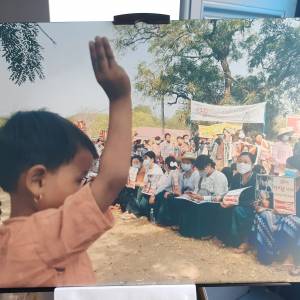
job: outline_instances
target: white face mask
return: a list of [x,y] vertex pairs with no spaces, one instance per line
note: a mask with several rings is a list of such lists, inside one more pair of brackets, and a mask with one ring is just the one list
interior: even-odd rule
[[133,167],[139,169],[141,168],[141,164],[140,163],[136,163],[131,166]]
[[191,164],[187,164],[183,163],[181,165],[182,170],[186,172],[191,170],[192,169],[192,165]]
[[237,172],[241,174],[242,175],[243,175],[251,171],[252,170],[252,166],[251,164],[243,163],[237,163]]
[[205,171],[199,171],[200,178],[201,177],[207,177],[207,175]]
[[151,161],[150,163],[150,159],[145,159],[143,162],[143,164],[145,168],[149,168]]
[[283,136],[282,137],[282,141],[285,142],[289,141],[289,136],[285,135]]

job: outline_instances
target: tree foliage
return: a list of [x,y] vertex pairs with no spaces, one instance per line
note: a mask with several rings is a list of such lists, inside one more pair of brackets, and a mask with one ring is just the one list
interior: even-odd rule
[[[266,121],[267,119],[267,131],[272,135],[273,123],[277,115],[287,113],[299,106],[300,76],[299,60],[300,56],[300,21],[279,19],[267,19],[258,21],[240,20],[217,20],[176,22],[166,25],[149,25],[125,26],[117,29],[118,37],[116,41],[116,46],[121,52],[130,47],[134,50],[140,43],[147,43],[149,52],[154,56],[155,62],[151,65],[144,63],[140,64],[136,81],[136,88],[147,96],[157,97],[166,95],[169,99],[169,104],[181,103],[185,104],[192,100],[214,104],[251,104],[266,101],[267,105]],[[232,75],[232,63],[244,64],[247,71],[237,75]]]
[[8,66],[8,69],[10,73],[10,79],[19,86],[27,81],[34,82],[37,78],[44,79],[44,76],[42,64],[43,59],[42,52],[43,48],[38,42],[39,25],[32,23],[4,23],[0,25],[0,51]]

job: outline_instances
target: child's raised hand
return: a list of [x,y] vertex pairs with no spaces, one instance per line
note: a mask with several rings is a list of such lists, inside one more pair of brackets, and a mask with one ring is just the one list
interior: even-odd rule
[[95,75],[98,82],[102,87],[106,93],[111,102],[123,98],[130,97],[131,91],[131,87],[129,78],[127,74],[121,66],[119,66],[115,60],[114,55],[107,38],[101,38],[97,36],[94,42],[90,42],[89,44],[91,59]]

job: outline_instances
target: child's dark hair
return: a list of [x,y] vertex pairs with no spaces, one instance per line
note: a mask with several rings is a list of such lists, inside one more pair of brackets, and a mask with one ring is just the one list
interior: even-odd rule
[[178,167],[177,162],[175,158],[171,156],[168,156],[165,160],[165,164],[167,165],[170,170],[176,170]]
[[209,156],[205,155],[199,155],[195,161],[194,164],[197,169],[202,170],[203,170],[209,165],[213,168],[215,168],[216,164],[215,163]]
[[93,143],[85,133],[84,133],[71,122],[57,114],[43,110],[36,111],[20,111],[11,116],[0,130],[0,186],[7,192],[12,192],[17,188],[17,184],[22,173],[33,166],[39,164],[43,165],[49,170],[54,170],[62,165],[70,162],[81,147],[89,151],[95,159],[99,157]]
[[149,157],[149,158],[154,160],[155,161],[156,160],[156,156],[154,152],[153,151],[149,151],[145,153],[144,157],[145,159],[145,156]]

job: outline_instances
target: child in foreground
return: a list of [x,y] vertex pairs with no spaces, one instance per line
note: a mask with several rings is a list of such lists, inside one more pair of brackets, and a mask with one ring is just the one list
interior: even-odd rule
[[0,226],[0,288],[31,287],[46,287],[96,284],[96,279],[87,252],[88,247],[113,225],[113,218],[109,207],[126,183],[130,164],[131,138],[131,90],[129,78],[124,70],[117,64],[107,38],[96,37],[95,41],[89,44],[92,63],[96,79],[108,96],[110,104],[110,116],[107,143],[101,158],[101,165],[99,174],[92,182],[82,186],[82,180],[91,167],[94,159],[98,156],[95,147],[88,137],[69,121],[54,113],[43,111],[16,112],[0,130],[0,186],[11,196],[11,218]]

